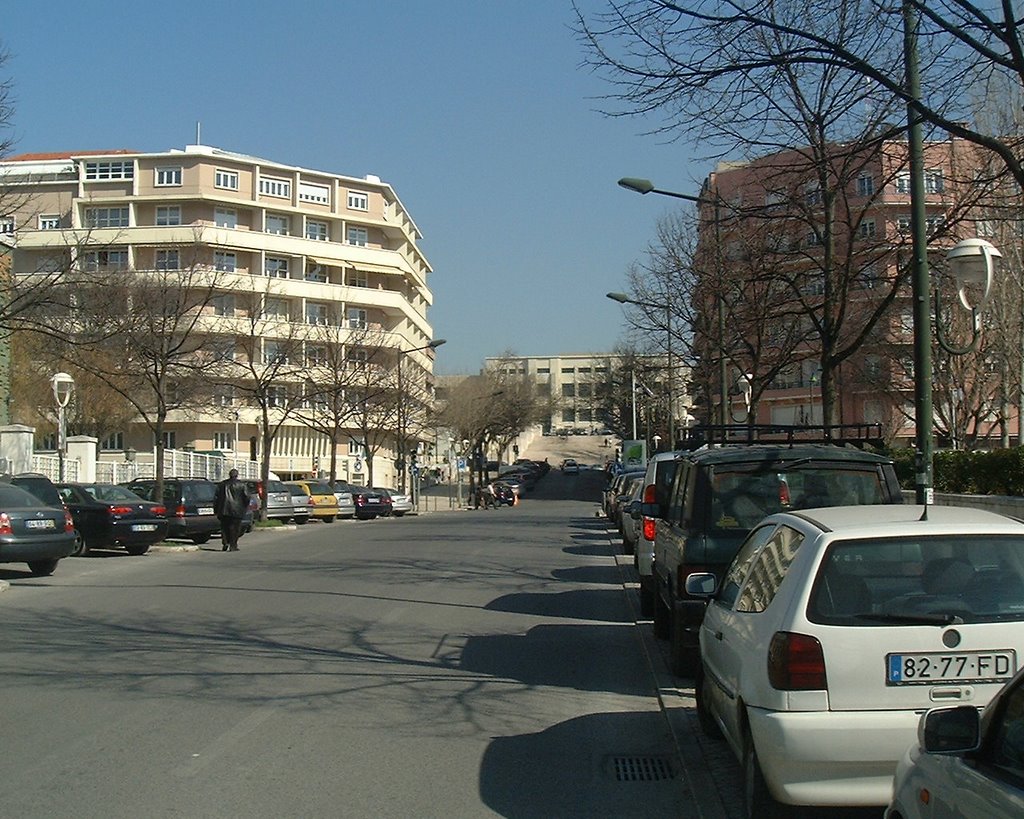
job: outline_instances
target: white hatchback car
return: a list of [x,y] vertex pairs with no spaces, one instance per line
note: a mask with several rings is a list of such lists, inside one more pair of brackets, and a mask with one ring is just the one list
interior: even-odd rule
[[818,508],[769,516],[750,533],[717,589],[713,574],[690,574],[686,591],[711,597],[700,631],[701,669],[696,682],[698,713],[705,731],[722,733],[744,766],[747,816],[762,818],[787,816],[786,805],[871,806],[889,803],[896,764],[915,739],[920,713],[941,703],[983,707],[1016,672],[1024,652],[1024,522],[973,509],[933,506],[892,505]]

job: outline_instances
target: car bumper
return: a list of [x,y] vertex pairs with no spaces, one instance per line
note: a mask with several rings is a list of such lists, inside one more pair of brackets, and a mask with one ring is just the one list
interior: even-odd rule
[[[168,521],[164,520],[159,521],[152,520],[148,521],[120,521],[111,526],[110,538],[109,542],[124,545],[131,545],[154,544],[163,540],[167,537],[169,528]],[[151,526],[156,528],[148,530],[137,528]]]
[[8,538],[0,539],[0,562],[23,562],[65,558],[74,551],[76,538],[74,532],[49,535],[44,539],[34,538],[30,539]]
[[914,711],[828,712],[778,712],[748,707],[750,730],[766,782],[776,799],[786,804],[829,806],[885,806],[891,801],[896,763],[915,741],[920,714]]
[[205,515],[182,518],[169,518],[168,538],[189,538],[220,532],[220,523],[218,517]]
[[642,576],[653,576],[654,557],[653,544],[642,537],[637,537],[634,548],[637,559],[637,565],[638,573]]

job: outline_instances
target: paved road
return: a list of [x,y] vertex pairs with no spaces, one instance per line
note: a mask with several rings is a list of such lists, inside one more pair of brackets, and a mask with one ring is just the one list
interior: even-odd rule
[[730,817],[691,737],[688,712],[636,615],[629,567],[617,561],[603,521],[595,516],[598,473],[573,478],[553,472],[523,504],[513,509],[442,512],[397,520],[319,524],[246,536],[237,555],[208,550],[68,559],[51,578],[31,578],[16,565],[0,569],[10,588],[0,596],[0,678],[4,680],[1,817],[272,817],[675,816]]

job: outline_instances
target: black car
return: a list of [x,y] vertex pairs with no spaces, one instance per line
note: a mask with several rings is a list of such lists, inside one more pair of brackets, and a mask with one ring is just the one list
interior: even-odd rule
[[196,544],[206,543],[220,531],[220,523],[214,511],[214,503],[217,483],[203,478],[170,477],[164,479],[162,497],[156,498],[156,480],[151,478],[136,479],[126,484],[127,488],[144,499],[164,506],[169,526],[167,537],[190,540]]
[[390,498],[377,491],[367,487],[350,486],[355,510],[354,516],[358,519],[367,520],[388,515],[391,511]]
[[54,571],[59,560],[70,555],[74,551],[76,538],[73,520],[69,512],[61,505],[47,505],[25,490],[11,484],[9,478],[0,482],[0,562],[26,562],[33,575],[49,575]]
[[26,491],[44,504],[60,508],[65,508],[55,484],[45,475],[40,473],[20,473],[3,478],[8,482]]
[[56,489],[73,518],[77,535],[75,555],[86,555],[90,549],[121,547],[131,555],[145,555],[150,546],[163,540],[167,535],[169,526],[164,505],[145,500],[125,487],[107,483],[62,483],[56,485]]

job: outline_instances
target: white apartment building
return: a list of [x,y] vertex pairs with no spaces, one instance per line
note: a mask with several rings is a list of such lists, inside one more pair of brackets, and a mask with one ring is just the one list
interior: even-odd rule
[[[77,249],[77,262],[83,269],[172,270],[185,266],[185,253],[209,270],[223,274],[223,292],[210,308],[227,335],[242,317],[242,293],[262,292],[273,300],[284,322],[316,329],[320,345],[327,327],[332,344],[353,345],[356,334],[373,331],[391,353],[390,366],[400,365],[407,380],[415,373],[428,385],[432,379],[433,352],[427,312],[433,298],[427,282],[431,269],[418,244],[421,234],[392,187],[375,176],[355,177],[287,165],[203,145],[188,145],[182,150],[147,153],[128,151],[28,154],[0,162],[0,186],[16,193],[17,210],[0,217],[0,233],[14,240],[13,272],[16,277],[44,270],[55,253]],[[250,438],[257,435],[257,410],[227,393],[216,407],[205,411],[171,414],[164,442],[168,448],[222,451],[228,457],[250,458]],[[271,449],[271,469],[283,476],[305,475],[329,463],[329,439],[296,421],[285,421]],[[354,432],[338,447],[338,477],[357,482],[365,478],[364,452]],[[139,425],[101,442],[101,450],[149,449],[154,445],[147,427]],[[374,460],[375,484],[392,484],[396,470],[393,450],[378,452]],[[317,349],[310,340],[304,349],[305,360],[316,364]],[[265,355],[272,356],[274,340],[267,337]]]

